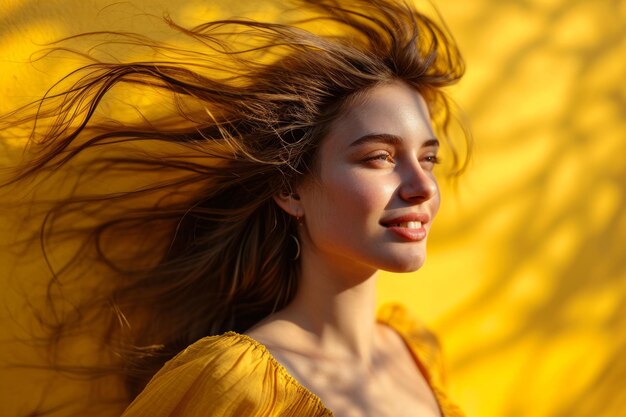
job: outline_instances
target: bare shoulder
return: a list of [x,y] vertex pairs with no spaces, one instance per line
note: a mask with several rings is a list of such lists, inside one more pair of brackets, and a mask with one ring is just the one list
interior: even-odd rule
[[311,341],[311,335],[300,327],[294,323],[292,319],[282,311],[273,314],[267,317],[243,333],[244,334],[271,349],[288,349],[305,350]]

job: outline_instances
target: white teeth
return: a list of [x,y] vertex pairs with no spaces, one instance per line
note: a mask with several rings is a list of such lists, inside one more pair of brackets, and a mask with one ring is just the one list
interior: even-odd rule
[[409,221],[411,222],[406,222],[397,224],[396,226],[405,228],[414,229],[418,229],[422,227],[422,223],[418,221]]

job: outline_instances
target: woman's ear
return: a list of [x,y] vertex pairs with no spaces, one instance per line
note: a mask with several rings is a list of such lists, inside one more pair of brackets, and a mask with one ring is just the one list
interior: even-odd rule
[[286,213],[294,217],[299,218],[303,216],[304,212],[300,198],[297,193],[290,193],[285,191],[281,191],[281,192],[273,196],[274,200],[278,206],[282,208]]

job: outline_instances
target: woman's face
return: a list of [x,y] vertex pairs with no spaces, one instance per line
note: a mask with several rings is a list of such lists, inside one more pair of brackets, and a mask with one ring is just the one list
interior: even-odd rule
[[414,271],[421,267],[425,260],[427,235],[440,203],[439,189],[433,171],[437,158],[439,144],[433,133],[426,104],[418,92],[403,82],[396,81],[374,87],[350,106],[346,112],[333,123],[318,152],[318,173],[298,187],[299,201],[304,217],[304,223],[300,230],[304,256],[310,257],[313,262],[335,263],[342,268],[377,269],[399,272]]

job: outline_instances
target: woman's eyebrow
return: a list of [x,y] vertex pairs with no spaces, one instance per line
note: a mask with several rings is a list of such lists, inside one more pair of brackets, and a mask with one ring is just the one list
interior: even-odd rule
[[[349,147],[354,147],[366,144],[373,143],[383,143],[392,145],[396,145],[401,144],[403,140],[399,136],[391,134],[383,134],[368,134],[361,137],[356,140],[349,145]],[[425,141],[421,146],[422,147],[439,146],[439,142],[436,138],[432,138]]]

